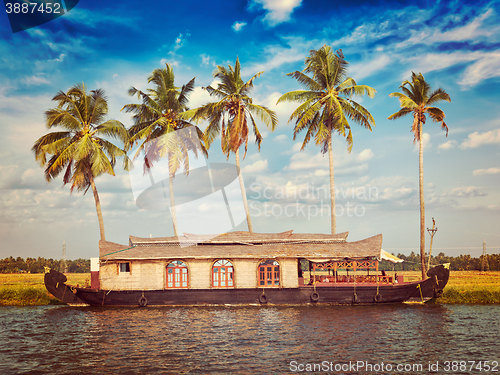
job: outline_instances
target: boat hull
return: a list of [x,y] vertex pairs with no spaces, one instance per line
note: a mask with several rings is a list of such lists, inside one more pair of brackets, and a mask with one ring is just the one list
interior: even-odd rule
[[440,265],[430,270],[428,274],[429,278],[418,282],[388,284],[364,283],[334,283],[330,286],[306,286],[295,288],[245,288],[223,289],[174,289],[137,291],[139,290],[100,290],[70,286],[65,284],[66,277],[62,274],[53,270],[45,275],[45,283],[47,290],[60,300],[71,305],[114,306],[145,306],[168,305],[205,305],[250,304],[292,305],[309,304],[378,304],[412,302],[424,302],[432,298],[440,296],[449,278],[449,270]]

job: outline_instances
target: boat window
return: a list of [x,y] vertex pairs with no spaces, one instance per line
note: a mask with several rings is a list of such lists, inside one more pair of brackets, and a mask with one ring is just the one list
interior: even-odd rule
[[174,260],[167,265],[167,283],[166,288],[188,288],[188,270],[187,265],[183,262],[179,260]]
[[234,270],[233,266],[231,262],[227,260],[219,260],[214,263],[212,270],[212,286],[215,287],[221,288],[234,287]]
[[119,272],[122,273],[130,273],[130,263],[128,262],[124,263],[119,263]]
[[258,277],[259,277],[258,284],[261,287],[268,287],[279,286],[279,263],[275,260],[269,259],[264,261],[259,264]]

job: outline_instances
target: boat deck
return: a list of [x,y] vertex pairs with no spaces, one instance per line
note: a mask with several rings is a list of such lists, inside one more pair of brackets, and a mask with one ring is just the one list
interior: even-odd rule
[[312,285],[321,286],[332,286],[332,284],[342,285],[363,284],[385,284],[404,283],[403,276],[375,275],[348,275],[326,276],[323,275],[319,276],[314,276],[303,278],[299,278],[299,285],[302,286]]

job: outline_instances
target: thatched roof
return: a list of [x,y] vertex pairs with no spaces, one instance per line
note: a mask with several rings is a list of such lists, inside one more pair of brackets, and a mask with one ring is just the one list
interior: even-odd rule
[[105,241],[100,241],[100,256],[102,260],[175,259],[218,259],[222,258],[237,259],[288,258],[304,258],[317,261],[337,260],[344,259],[372,259],[379,258],[381,253],[382,234],[355,242],[346,242],[348,232],[335,235],[317,234],[293,234],[292,231],[273,234],[251,234],[247,232],[232,232],[215,237],[186,234],[182,237],[142,238],[130,236],[129,246],[122,245]]

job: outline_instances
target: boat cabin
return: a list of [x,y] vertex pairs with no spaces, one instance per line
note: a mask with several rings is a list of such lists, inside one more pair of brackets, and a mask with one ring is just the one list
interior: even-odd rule
[[[100,241],[100,253],[99,262],[92,261],[92,289],[117,290],[200,289],[229,288],[295,288],[313,285],[318,287],[339,283],[392,283],[396,281],[393,277],[378,273],[378,263],[383,257],[382,234],[360,241],[347,242],[348,232],[335,235],[319,234],[296,234],[288,232],[269,234],[251,234],[247,232],[231,232],[214,237],[210,236],[186,234],[180,237],[142,238],[130,236],[128,246],[105,241]],[[356,270],[367,270],[367,275],[359,275]]]

